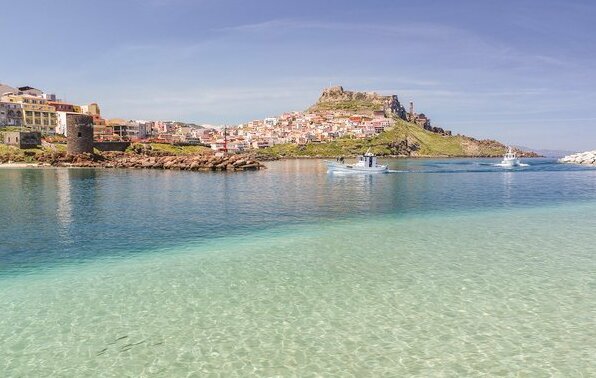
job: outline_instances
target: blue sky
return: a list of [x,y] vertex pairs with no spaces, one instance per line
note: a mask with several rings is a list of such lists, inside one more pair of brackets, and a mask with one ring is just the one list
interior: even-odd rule
[[80,103],[98,102],[107,118],[170,119],[216,124],[241,122],[308,107],[329,83],[356,90],[372,90],[387,94],[396,93],[404,104],[413,98],[418,110],[429,115],[436,125],[479,138],[494,138],[507,143],[542,148],[579,150],[596,149],[596,3],[589,1],[428,1],[242,0],[98,0],[38,0],[4,2],[0,28],[3,37],[3,53],[0,62],[0,82],[15,85],[29,85],[55,93],[67,100]]

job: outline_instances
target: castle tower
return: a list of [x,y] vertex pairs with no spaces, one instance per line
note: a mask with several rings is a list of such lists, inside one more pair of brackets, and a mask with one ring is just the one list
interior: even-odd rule
[[415,116],[414,103],[412,99],[409,103],[409,107],[408,120],[411,121],[415,118]]
[[76,155],[84,153],[93,153],[93,117],[89,115],[79,114],[67,114],[66,118],[67,130],[67,154]]

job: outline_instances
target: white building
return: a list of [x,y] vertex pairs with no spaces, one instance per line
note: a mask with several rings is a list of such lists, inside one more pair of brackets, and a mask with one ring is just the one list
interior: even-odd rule
[[67,136],[67,115],[70,112],[58,111],[57,110],[56,115],[57,123],[55,131],[57,135],[58,134],[62,135]]
[[270,118],[265,118],[263,122],[266,126],[270,126],[273,127],[277,125],[278,124],[278,120],[277,118],[269,117]]

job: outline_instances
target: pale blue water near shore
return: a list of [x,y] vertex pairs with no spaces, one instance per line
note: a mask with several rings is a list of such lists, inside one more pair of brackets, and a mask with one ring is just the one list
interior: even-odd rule
[[225,174],[124,170],[0,169],[0,370],[7,376],[209,376],[379,376],[476,376],[480,375],[563,376],[592,376],[596,374],[596,195],[596,170],[556,164],[549,160],[532,160],[527,168],[505,172],[481,160],[404,160],[391,162],[391,167],[404,173],[372,176],[335,176],[326,174],[321,161],[291,161],[270,163],[270,170],[253,173]]

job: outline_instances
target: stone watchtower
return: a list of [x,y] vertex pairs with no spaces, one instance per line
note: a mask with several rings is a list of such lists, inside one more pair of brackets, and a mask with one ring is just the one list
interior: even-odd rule
[[80,114],[67,114],[66,118],[67,134],[67,153],[71,155],[76,155],[84,153],[93,153],[93,117],[88,115]]

